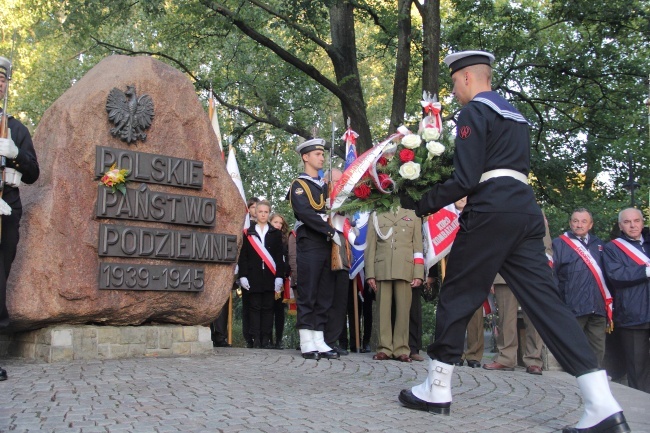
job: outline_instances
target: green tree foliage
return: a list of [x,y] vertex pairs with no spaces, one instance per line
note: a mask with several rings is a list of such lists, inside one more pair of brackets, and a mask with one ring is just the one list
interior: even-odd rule
[[615,0],[600,3],[583,0],[421,0],[287,1],[273,0],[104,1],[98,0],[5,0],[7,6],[0,9],[0,53],[8,53],[13,29],[17,29],[16,70],[9,107],[28,123],[35,125],[45,109],[92,66],[109,54],[152,55],[188,73],[204,101],[211,84],[220,103],[218,111],[227,143],[239,150],[238,159],[248,195],[262,195],[278,203],[291,177],[299,171],[299,160],[292,150],[299,137],[308,138],[317,133],[328,138],[332,119],[339,127],[337,138],[343,133],[344,119],[353,118],[352,127],[362,134],[361,149],[381,139],[401,121],[413,126],[419,116],[418,102],[423,88],[439,94],[443,101],[446,120],[451,121],[459,108],[450,96],[451,83],[441,59],[447,52],[463,49],[486,49],[496,54],[494,88],[514,103],[531,122],[534,187],[555,235],[565,226],[572,209],[584,205],[595,212],[597,233],[606,238],[617,211],[629,202],[629,194],[620,187],[628,178],[628,153],[633,156],[637,180],[643,185],[637,193],[637,204],[647,205],[649,150],[646,107],[650,28],[650,5],[642,0]]

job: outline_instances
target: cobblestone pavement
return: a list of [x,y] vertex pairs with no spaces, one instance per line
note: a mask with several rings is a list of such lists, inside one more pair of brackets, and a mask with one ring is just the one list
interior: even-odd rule
[[[210,355],[201,357],[155,358],[44,364],[14,359],[0,361],[10,375],[9,380],[0,383],[0,432],[132,432],[136,433],[195,432],[540,432],[558,432],[563,426],[575,424],[582,413],[581,402],[574,378],[562,372],[544,372],[543,376],[533,376],[520,369],[513,372],[494,372],[466,367],[456,367],[453,381],[454,399],[451,416],[442,416],[406,409],[396,400],[399,390],[420,383],[426,376],[426,362],[372,361],[372,354],[353,354],[334,361],[307,361],[295,350],[257,350],[233,348],[219,348]],[[650,432],[650,395],[613,383],[611,387],[622,406],[634,432]]]

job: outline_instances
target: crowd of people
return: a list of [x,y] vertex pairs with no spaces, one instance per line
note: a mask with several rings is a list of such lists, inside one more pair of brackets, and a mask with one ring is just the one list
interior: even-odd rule
[[[530,167],[528,122],[513,106],[491,89],[493,54],[480,51],[466,51],[447,56],[456,99],[463,107],[458,118],[452,178],[431,188],[417,203],[405,194],[400,194],[401,208],[388,212],[371,214],[366,242],[365,271],[367,291],[376,294],[379,316],[378,346],[372,360],[410,362],[418,357],[419,344],[410,337],[418,327],[413,291],[422,287],[425,276],[421,219],[466,196],[466,204],[459,214],[460,227],[446,262],[445,276],[438,299],[434,342],[426,348],[429,359],[427,379],[421,384],[402,391],[397,398],[407,408],[449,415],[452,398],[451,381],[454,368],[466,361],[471,368],[480,366],[480,356],[465,351],[465,338],[472,316],[482,329],[482,305],[492,290],[498,302],[500,335],[496,359],[482,367],[494,371],[514,369],[518,342],[516,324],[519,307],[523,310],[527,337],[523,358],[527,373],[542,375],[541,348],[542,339],[566,372],[575,376],[586,408],[577,426],[564,428],[563,432],[630,432],[622,410],[610,392],[607,374],[602,368],[606,332],[616,324],[624,354],[629,386],[650,393],[650,236],[644,225],[642,212],[635,208],[623,209],[618,217],[621,236],[606,244],[590,232],[594,220],[586,208],[575,209],[569,221],[570,230],[551,241],[546,220],[527,181]],[[324,139],[314,138],[297,146],[305,171],[292,182],[288,195],[296,221],[285,251],[285,264],[279,264],[279,239],[259,215],[256,227],[248,229],[240,257],[240,283],[250,296],[254,293],[248,277],[255,272],[266,278],[258,284],[271,294],[280,287],[279,274],[269,273],[264,254],[275,258],[276,269],[284,269],[296,291],[297,321],[302,356],[306,359],[335,359],[346,352],[348,340],[341,329],[356,328],[358,323],[345,324],[341,319],[349,296],[349,279],[336,277],[348,273],[342,255],[347,243],[328,221],[328,185],[320,175],[327,146]],[[248,326],[249,346],[269,347],[272,302],[249,301]],[[256,267],[250,267],[252,237],[268,248],[257,251]],[[264,213],[270,212],[270,205],[263,204]],[[267,323],[266,331],[259,328],[260,323]]]

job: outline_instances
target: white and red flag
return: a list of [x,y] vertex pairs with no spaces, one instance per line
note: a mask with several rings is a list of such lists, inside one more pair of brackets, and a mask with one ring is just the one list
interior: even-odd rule
[[225,157],[222,144],[222,140],[220,130],[217,113],[215,107],[215,100],[212,93],[212,90],[210,90],[209,104],[208,109],[208,114],[214,131],[217,137],[221,159],[225,161]]
[[246,199],[244,189],[239,170],[234,148],[230,145],[228,158],[226,164],[226,168],[228,172],[236,186],[243,200],[243,206],[246,212],[246,215],[244,223],[244,232],[250,227],[250,216],[247,209],[246,204]]

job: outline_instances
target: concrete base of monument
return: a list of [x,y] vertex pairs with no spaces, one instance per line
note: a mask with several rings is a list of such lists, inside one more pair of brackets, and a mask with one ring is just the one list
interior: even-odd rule
[[159,325],[125,326],[66,325],[58,325],[30,331],[0,334],[0,357],[4,356],[17,357],[47,362],[54,362],[74,360],[117,359],[147,357],[190,356],[211,353],[213,347],[209,326]]

